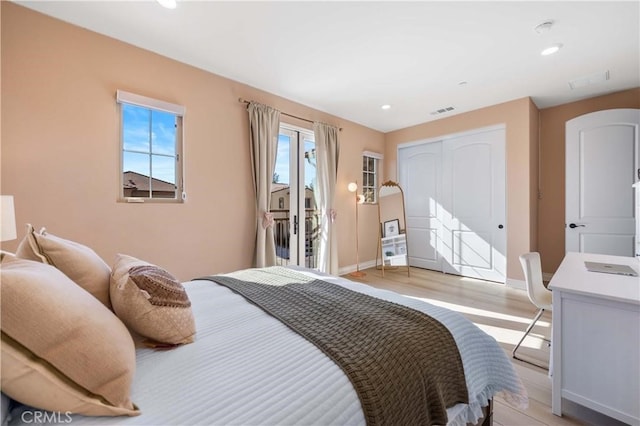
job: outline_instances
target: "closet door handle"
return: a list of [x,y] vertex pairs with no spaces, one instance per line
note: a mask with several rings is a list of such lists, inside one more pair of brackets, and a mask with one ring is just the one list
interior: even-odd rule
[[583,224],[579,224],[571,223],[570,222],[569,227],[572,229],[579,227],[585,227],[587,226]]
[[505,227],[501,224],[499,224],[498,227],[499,229],[503,229]]

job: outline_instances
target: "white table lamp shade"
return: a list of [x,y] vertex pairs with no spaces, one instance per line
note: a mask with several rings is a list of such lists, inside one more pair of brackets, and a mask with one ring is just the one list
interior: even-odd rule
[[0,241],[9,241],[17,238],[14,204],[13,196],[3,195],[0,198],[0,226],[1,236]]

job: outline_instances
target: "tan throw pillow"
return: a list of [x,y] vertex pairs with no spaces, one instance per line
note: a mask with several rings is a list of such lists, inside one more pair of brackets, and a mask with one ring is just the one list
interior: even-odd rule
[[55,236],[46,232],[44,228],[38,233],[34,231],[34,227],[27,223],[27,234],[19,246],[16,255],[21,258],[42,262],[54,266],[61,271],[77,284],[89,292],[106,306],[111,309],[109,294],[109,279],[111,271],[108,265],[90,248],[81,244]]
[[189,298],[182,284],[166,271],[156,266],[130,256],[119,254],[116,259],[111,278],[110,290],[113,309],[121,320],[136,333],[160,343],[183,344],[193,342],[195,333],[195,323]]
[[0,270],[1,300],[2,373],[1,382],[2,391],[17,401],[42,409],[99,416],[139,415],[139,411],[130,399],[131,384],[135,373],[135,348],[130,333],[121,321],[101,303],[52,266],[28,260],[4,256]]

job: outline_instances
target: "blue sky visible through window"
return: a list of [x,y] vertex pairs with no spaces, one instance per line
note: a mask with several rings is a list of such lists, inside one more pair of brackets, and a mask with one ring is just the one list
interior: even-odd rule
[[[280,134],[278,141],[278,147],[276,159],[275,172],[278,176],[278,183],[285,184],[290,184],[290,175],[289,171],[290,157],[290,138],[286,135]],[[315,177],[315,167],[311,166],[308,161],[305,161],[305,186],[309,187],[312,183]],[[304,146],[305,152],[308,152],[315,148],[315,143],[305,140]],[[315,158],[312,161],[315,166]]]
[[175,172],[176,162],[175,158],[176,132],[176,118],[174,114],[122,103],[123,113],[123,172],[132,171],[161,180],[175,184]]

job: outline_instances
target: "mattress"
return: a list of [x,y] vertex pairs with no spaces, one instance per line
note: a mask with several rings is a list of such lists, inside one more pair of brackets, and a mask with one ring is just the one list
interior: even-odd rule
[[[207,280],[195,280],[184,284],[192,304],[197,329],[196,342],[167,351],[160,351],[144,348],[137,348],[137,367],[132,389],[132,399],[143,413],[136,417],[88,417],[62,414],[62,419],[77,425],[364,425],[365,421],[358,397],[351,383],[339,367],[315,346],[278,321],[230,290]],[[408,306],[426,313],[437,319],[451,331],[461,353],[470,399],[470,404],[459,404],[447,410],[450,425],[464,425],[477,422],[488,399],[498,394],[515,406],[523,408],[528,404],[526,392],[511,363],[496,341],[458,313],[388,291],[307,270],[301,270],[306,274],[376,297]],[[33,409],[21,405],[12,410],[9,425],[33,425]],[[56,417],[44,416],[57,424]]]

